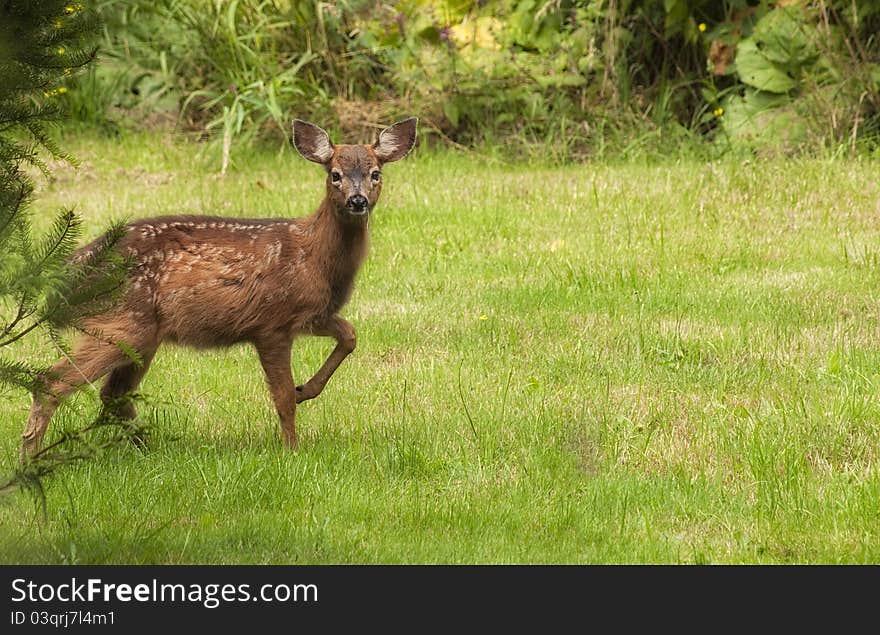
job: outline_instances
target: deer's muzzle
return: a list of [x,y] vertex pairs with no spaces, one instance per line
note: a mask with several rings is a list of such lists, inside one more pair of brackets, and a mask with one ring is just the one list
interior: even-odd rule
[[346,207],[349,212],[354,215],[361,215],[366,214],[369,210],[369,202],[367,198],[359,193],[349,198],[346,203]]

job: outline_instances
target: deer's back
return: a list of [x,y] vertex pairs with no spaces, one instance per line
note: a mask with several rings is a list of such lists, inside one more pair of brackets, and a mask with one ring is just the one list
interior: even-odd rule
[[195,346],[218,346],[255,338],[265,331],[286,330],[294,332],[302,329],[331,302],[328,286],[309,263],[310,232],[303,219],[277,220],[232,219],[207,216],[178,216],[144,219],[130,224],[118,248],[133,260],[129,286],[118,310],[156,328],[157,337]]

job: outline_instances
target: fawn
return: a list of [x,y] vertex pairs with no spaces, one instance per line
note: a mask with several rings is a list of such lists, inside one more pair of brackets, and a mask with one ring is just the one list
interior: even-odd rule
[[[293,123],[293,144],[304,158],[322,165],[327,172],[325,197],[313,215],[294,219],[232,219],[209,216],[171,216],[146,219],[129,224],[117,247],[133,263],[124,292],[111,308],[86,318],[70,358],[59,361],[41,378],[42,388],[35,393],[22,441],[22,460],[36,453],[60,399],[80,385],[94,381],[109,373],[100,394],[105,407],[114,407],[119,418],[135,418],[134,404],[124,399],[141,382],[160,343],[168,341],[196,347],[222,347],[250,341],[257,350],[281,424],[284,440],[289,447],[296,447],[295,417],[296,405],[319,395],[338,366],[356,347],[355,329],[337,313],[352,293],[354,279],[367,250],[369,218],[382,190],[382,165],[404,158],[415,144],[417,119],[410,118],[383,129],[374,145],[334,145],[323,128],[296,119]],[[294,384],[290,366],[292,341],[299,333],[333,337],[337,344],[315,375],[300,387]],[[82,257],[97,245],[97,240],[74,254]],[[124,349],[136,350],[139,360]]]

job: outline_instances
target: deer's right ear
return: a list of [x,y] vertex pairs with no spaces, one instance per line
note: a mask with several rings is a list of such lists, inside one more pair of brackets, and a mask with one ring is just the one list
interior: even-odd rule
[[318,126],[295,118],[293,122],[293,142],[295,147],[304,158],[320,164],[327,164],[333,156],[334,147],[327,133]]
[[415,144],[416,139],[417,117],[411,117],[387,128],[382,131],[373,147],[380,162],[385,163],[400,160],[408,154]]

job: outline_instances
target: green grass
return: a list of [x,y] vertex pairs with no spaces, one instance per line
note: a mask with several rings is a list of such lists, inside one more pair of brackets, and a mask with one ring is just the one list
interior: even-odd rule
[[[154,430],[147,452],[126,447],[61,471],[47,479],[48,519],[24,493],[0,503],[0,562],[110,563],[682,563],[880,562],[880,189],[876,162],[807,160],[760,163],[684,163],[664,166],[587,164],[561,168],[492,166],[473,158],[429,153],[387,168],[385,193],[373,220],[372,249],[345,314],[357,327],[359,348],[341,367],[322,396],[298,409],[299,451],[284,451],[255,353],[247,347],[207,352],[163,347],[142,387],[152,401],[140,410]],[[75,203],[95,235],[108,220],[171,213],[277,216],[308,214],[318,203],[323,183],[321,169],[291,155],[251,154],[226,179],[217,179],[195,157],[199,147],[134,135],[115,140],[73,139],[73,151],[86,165],[77,173],[62,169],[34,205],[46,217],[60,205]],[[12,469],[30,399],[24,393],[0,393],[0,463]],[[48,437],[82,425],[98,410],[95,395],[85,390],[54,420]],[[308,378],[332,346],[328,340],[302,339],[296,343],[293,366],[296,379]],[[17,351],[34,359],[51,360],[49,347],[36,338]]]

